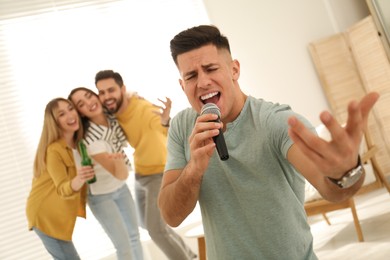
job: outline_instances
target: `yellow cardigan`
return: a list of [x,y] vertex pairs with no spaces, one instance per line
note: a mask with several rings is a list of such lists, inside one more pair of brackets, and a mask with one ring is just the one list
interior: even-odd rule
[[161,120],[160,116],[152,112],[158,109],[146,100],[134,96],[129,99],[129,104],[126,110],[120,114],[115,114],[126,135],[128,142],[135,149],[134,156],[135,172],[141,175],[149,175],[163,173],[167,157],[167,134],[168,128],[161,125]]
[[72,236],[77,216],[86,218],[86,185],[84,185],[80,192],[75,192],[71,187],[71,180],[77,175],[72,149],[67,146],[65,140],[60,140],[53,143],[48,146],[46,160],[47,170],[41,173],[41,176],[33,179],[31,191],[27,200],[26,213],[28,221],[28,226],[30,230],[35,227],[47,235],[59,239],[68,241],[72,240]]

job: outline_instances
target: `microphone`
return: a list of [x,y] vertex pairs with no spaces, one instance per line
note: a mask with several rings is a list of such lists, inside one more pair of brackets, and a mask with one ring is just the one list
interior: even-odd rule
[[[229,157],[229,156],[224,137],[222,131],[222,129],[219,129],[219,133],[218,135],[213,137],[214,142],[216,145],[217,150],[221,160],[226,161]],[[213,103],[207,103],[202,107],[201,111],[201,115],[208,114],[214,114],[218,115],[218,119],[213,122],[220,122],[221,113],[220,112],[219,108]]]

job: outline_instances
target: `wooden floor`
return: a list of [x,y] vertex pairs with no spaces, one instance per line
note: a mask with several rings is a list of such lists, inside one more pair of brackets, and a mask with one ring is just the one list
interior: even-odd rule
[[358,242],[357,236],[354,225],[350,209],[335,211],[327,214],[331,223],[330,227],[325,221],[321,215],[309,217],[309,221],[314,239],[314,249],[317,255],[320,260],[332,260],[336,259],[351,260],[386,260],[390,259],[390,195],[384,188],[370,193],[355,197],[357,212],[361,225],[364,238],[364,242]]
[[[332,225],[329,226],[321,215],[309,217],[309,221],[314,239],[314,249],[319,259],[320,260],[390,260],[390,195],[384,188],[367,194],[356,197],[355,202],[365,242],[358,242],[358,240],[350,209],[336,211],[326,214]],[[196,253],[198,249],[197,239],[185,237],[185,233],[190,229],[200,224],[200,214],[199,210],[195,210],[185,224],[184,227],[177,230]],[[150,241],[143,241],[145,254],[145,260],[168,260],[163,253]],[[109,257],[100,259],[109,260],[117,259],[114,255]]]

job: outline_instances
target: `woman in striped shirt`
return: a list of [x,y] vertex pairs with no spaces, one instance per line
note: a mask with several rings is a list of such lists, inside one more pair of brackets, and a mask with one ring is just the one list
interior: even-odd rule
[[126,182],[131,166],[129,160],[124,152],[123,148],[127,146],[126,138],[116,119],[112,116],[105,113],[97,95],[91,89],[80,87],[72,90],[68,98],[73,102],[82,119],[84,130],[84,138],[83,140],[87,147],[88,152],[94,162],[94,168],[96,175],[97,182],[88,185],[88,204],[92,212],[110,238],[116,249],[118,260],[125,259],[143,259],[142,245],[141,245],[134,201]]

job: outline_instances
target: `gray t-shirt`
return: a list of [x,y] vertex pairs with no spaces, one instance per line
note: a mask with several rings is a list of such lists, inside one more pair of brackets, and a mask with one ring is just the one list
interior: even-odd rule
[[[234,122],[227,124],[227,129],[224,135],[229,153],[229,158],[226,162],[220,160],[216,150],[203,177],[199,198],[205,235],[208,259],[212,260],[216,259],[287,259],[292,260],[317,259],[313,251],[313,240],[307,220],[304,208],[304,179],[293,167],[286,158],[287,151],[292,146],[292,141],[289,137],[287,120],[291,115],[295,115],[314,131],[316,130],[303,118],[292,111],[289,106],[276,104],[249,96],[246,101],[243,110]],[[165,170],[178,169],[183,169],[190,159],[190,152],[188,140],[198,115],[194,110],[189,108],[180,112],[172,120],[168,138],[168,158]]]

